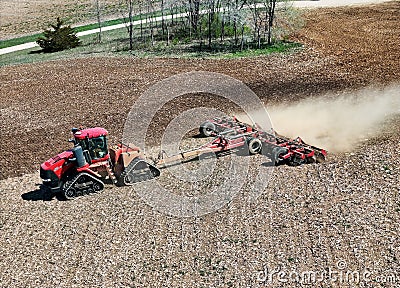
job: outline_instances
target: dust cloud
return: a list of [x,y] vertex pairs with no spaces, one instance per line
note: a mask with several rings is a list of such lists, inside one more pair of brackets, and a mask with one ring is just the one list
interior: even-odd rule
[[400,86],[392,86],[380,90],[371,88],[360,90],[349,94],[335,95],[327,95],[323,97],[306,99],[298,102],[267,107],[274,129],[280,134],[293,138],[299,136],[307,143],[326,149],[331,152],[343,152],[352,150],[353,145],[370,137],[379,135],[382,130],[384,121],[390,117],[400,113]]

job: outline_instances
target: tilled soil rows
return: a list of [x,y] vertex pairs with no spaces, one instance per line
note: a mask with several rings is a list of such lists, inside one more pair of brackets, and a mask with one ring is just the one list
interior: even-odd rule
[[[76,0],[54,0],[50,1],[46,0],[34,0],[30,1],[18,0],[3,0],[0,9],[0,40],[17,37],[19,35],[31,34],[41,32],[48,27],[49,23],[55,23],[57,17],[59,17],[68,23],[79,23],[92,22],[96,21],[96,7],[94,2],[89,0],[78,1]],[[119,0],[105,0],[99,2],[103,20],[108,18],[109,15],[116,14],[120,17],[120,13],[125,10],[121,7]]]
[[[40,162],[71,146],[65,141],[70,137],[70,128],[76,126],[101,126],[110,131],[110,142],[115,143],[121,139],[125,119],[135,101],[150,85],[175,74],[197,70],[223,73],[243,81],[267,104],[287,103],[311,96],[315,97],[370,86],[383,86],[399,82],[400,34],[400,1],[380,5],[316,10],[306,13],[307,24],[293,39],[304,43],[304,49],[296,53],[235,60],[101,58],[55,61],[37,64],[3,67],[0,71],[1,86],[0,119],[1,146],[0,187],[0,287],[40,286],[45,287],[177,287],[245,287],[282,286],[276,271],[272,278],[262,279],[264,275],[277,270],[287,273],[314,271],[329,286],[352,286],[346,278],[323,278],[321,272],[371,272],[368,279],[361,279],[361,286],[374,285],[392,275],[400,277],[399,223],[400,203],[399,166],[399,118],[395,117],[384,126],[382,134],[361,144],[350,153],[331,154],[325,164],[275,168],[265,191],[255,201],[247,201],[253,189],[249,183],[231,201],[216,212],[199,217],[180,218],[168,216],[153,209],[140,196],[140,191],[109,186],[102,193],[69,201],[60,201],[41,192],[37,172]],[[216,107],[227,112],[235,110],[235,106],[206,95],[184,95],[159,111],[151,126],[149,142],[156,143],[170,120],[183,111],[196,106]],[[189,194],[191,188],[165,178],[171,192]],[[292,276],[290,288],[302,282]]]

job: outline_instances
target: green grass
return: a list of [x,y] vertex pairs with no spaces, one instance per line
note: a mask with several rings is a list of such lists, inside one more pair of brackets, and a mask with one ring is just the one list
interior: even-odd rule
[[[18,51],[11,53],[0,55],[0,66],[34,63],[56,60],[65,59],[79,58],[86,57],[92,57],[97,55],[102,56],[106,56],[112,54],[112,51],[116,51],[120,49],[118,42],[114,43],[111,41],[105,41],[100,44],[96,44],[97,36],[94,34],[81,37],[82,45],[76,48],[68,50],[61,51],[53,53],[40,53],[40,47]],[[103,37],[104,40],[107,37]],[[116,53],[117,55],[121,53]]]
[[0,49],[18,45],[22,44],[36,41],[37,38],[43,35],[40,32],[39,34],[29,35],[21,37],[9,39],[7,40],[1,40],[0,43]]
[[[98,23],[92,23],[94,24],[90,24],[82,26],[78,26],[74,28],[76,32],[80,32],[94,29],[98,28]],[[124,19],[122,18],[120,19],[111,20],[103,22],[102,23],[102,27],[116,25],[124,23]],[[133,19],[135,20],[139,20],[139,18],[137,17],[138,19]]]
[[235,58],[254,57],[263,55],[267,55],[273,53],[283,53],[290,52],[302,47],[302,44],[293,42],[278,42],[268,47],[259,49],[245,49],[241,51],[231,52],[220,55],[223,58]]

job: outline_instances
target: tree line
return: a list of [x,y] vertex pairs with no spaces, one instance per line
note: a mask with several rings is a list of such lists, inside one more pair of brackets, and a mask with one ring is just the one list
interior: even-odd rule
[[[293,15],[287,12],[295,11],[285,4],[287,0],[154,0],[120,0],[118,8],[127,29],[129,42],[129,51],[141,47],[153,46],[157,43],[163,43],[168,46],[179,43],[195,45],[200,49],[212,49],[216,47],[227,47],[243,50],[245,46],[255,48],[262,48],[282,39],[285,34],[296,26]],[[75,47],[81,43],[70,26],[62,27],[62,22],[58,17],[56,25],[50,25],[54,30],[45,30],[44,37],[39,38],[37,42],[45,52],[52,52]],[[95,0],[96,16],[99,30],[98,41],[102,41],[101,33],[102,23],[102,9],[101,0]]]
[[[130,50],[135,49],[135,44],[144,43],[154,46],[155,42],[162,41],[168,45],[172,42],[198,43],[200,50],[203,47],[211,49],[214,43],[225,43],[241,49],[250,44],[259,49],[265,45],[271,45],[275,40],[279,40],[280,35],[274,35],[274,27],[278,22],[276,18],[279,11],[285,11],[289,9],[284,0],[279,1],[275,0],[120,0],[120,11],[125,21],[128,33]],[[135,19],[140,19],[140,25],[133,25]]]

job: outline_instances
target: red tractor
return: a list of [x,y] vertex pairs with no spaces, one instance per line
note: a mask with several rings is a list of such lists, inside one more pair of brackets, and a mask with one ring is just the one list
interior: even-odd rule
[[119,185],[131,185],[136,182],[144,181],[160,175],[159,169],[145,161],[144,157],[139,148],[132,145],[119,144],[109,149],[107,141],[108,130],[98,127],[81,130],[73,127],[72,131],[74,138],[69,141],[75,144],[72,149],[63,152],[41,164],[40,173],[44,186],[48,187],[52,192],[62,192],[66,199],[74,198],[78,196],[98,192],[104,189],[104,182],[110,182]]

